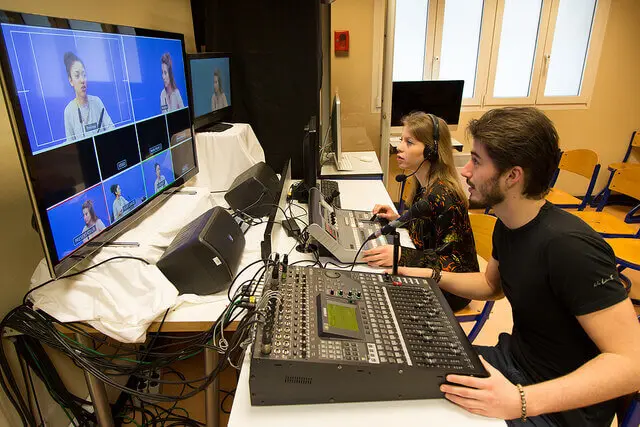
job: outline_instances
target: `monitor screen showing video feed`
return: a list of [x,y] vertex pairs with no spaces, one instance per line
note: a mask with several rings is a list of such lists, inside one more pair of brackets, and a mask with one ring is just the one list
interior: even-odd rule
[[191,83],[193,98],[194,117],[200,117],[221,109],[231,106],[230,57],[220,56],[222,57],[199,57],[190,59],[190,65]]
[[[168,188],[180,184],[197,172],[188,102],[183,35],[8,12],[1,12],[2,66],[7,98],[11,103],[14,113],[14,130],[22,156],[25,173],[51,269],[55,276],[61,262],[104,244],[106,234]],[[64,28],[54,28],[62,20]]]

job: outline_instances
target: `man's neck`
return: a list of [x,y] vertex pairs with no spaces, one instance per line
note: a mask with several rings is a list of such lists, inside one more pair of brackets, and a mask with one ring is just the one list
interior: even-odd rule
[[508,229],[517,229],[527,224],[535,218],[544,204],[546,203],[545,199],[537,200],[527,199],[520,195],[511,198],[507,197],[503,202],[498,205],[494,206],[494,211],[496,215]]
[[77,99],[77,103],[81,106],[86,106],[88,103],[88,96],[86,95],[82,97],[79,96],[75,99]]

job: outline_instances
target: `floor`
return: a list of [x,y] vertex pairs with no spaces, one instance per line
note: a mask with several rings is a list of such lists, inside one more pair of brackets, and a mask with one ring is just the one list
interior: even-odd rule
[[[489,318],[474,343],[478,345],[494,345],[500,332],[510,332],[512,327],[511,307],[505,298],[496,302]],[[204,403],[204,393],[199,393],[198,395],[178,403],[177,407],[186,410],[190,417],[201,422],[205,422]],[[177,363],[174,367],[181,371],[188,378],[197,378],[201,376],[204,363],[200,355],[195,358]],[[236,372],[233,368],[229,368],[221,374],[220,389],[229,391],[234,390],[236,385]],[[640,300],[640,272],[629,271],[628,275],[635,286],[632,287],[632,295]],[[629,207],[605,207],[606,211],[622,219]],[[181,390],[177,387],[165,387],[164,392],[168,394],[178,394]],[[233,396],[229,396],[224,402],[223,408],[228,411],[231,409]],[[220,427],[226,427],[229,415],[221,412]],[[471,323],[463,324],[463,328],[468,332],[471,327]],[[220,398],[221,404],[227,393],[220,392]],[[617,426],[616,420],[611,426]],[[640,309],[637,308],[638,314],[640,314]],[[180,409],[177,413],[184,412]]]

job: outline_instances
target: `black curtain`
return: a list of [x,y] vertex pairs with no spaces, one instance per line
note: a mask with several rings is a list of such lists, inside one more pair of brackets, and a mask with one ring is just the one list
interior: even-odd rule
[[218,52],[230,52],[232,56],[232,99],[233,121],[249,123],[252,127],[265,151],[266,161],[279,174],[286,159],[292,158],[292,175],[297,178],[302,178],[302,143],[305,126],[312,115],[318,117],[322,76],[322,62],[320,12],[320,0],[191,0],[196,43],[199,51]]

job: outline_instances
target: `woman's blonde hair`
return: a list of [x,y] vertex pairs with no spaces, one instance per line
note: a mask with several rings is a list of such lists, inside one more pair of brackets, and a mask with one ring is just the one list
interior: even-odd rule
[[[451,136],[447,124],[443,119],[436,117],[438,121],[439,136],[438,149],[438,157],[437,161],[431,163],[429,174],[431,178],[427,184],[426,190],[428,191],[433,182],[442,181],[468,208],[468,199],[462,188],[454,162],[452,150]],[[421,112],[412,112],[402,118],[402,123],[415,138],[429,147],[433,150],[434,145],[433,122],[427,113]]]

